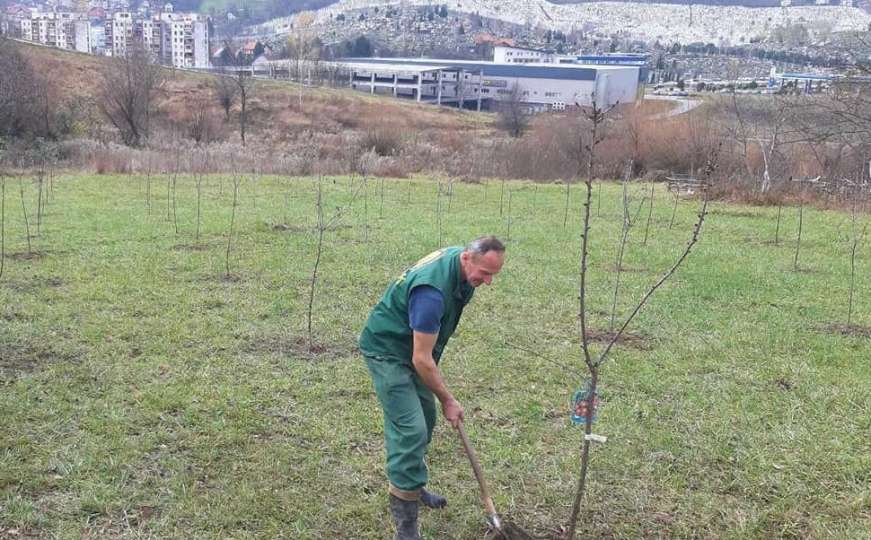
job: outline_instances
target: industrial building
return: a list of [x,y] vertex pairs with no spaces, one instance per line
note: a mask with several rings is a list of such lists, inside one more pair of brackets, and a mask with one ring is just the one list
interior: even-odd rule
[[[588,106],[594,101],[600,106],[635,102],[643,97],[642,67],[635,65],[594,65],[571,63],[513,61],[509,63],[432,59],[352,58],[341,60],[342,66],[349,71],[349,83],[352,88],[374,94],[383,94],[441,105],[450,105],[481,110],[498,108],[500,102],[516,100],[525,104],[532,110],[561,110],[575,105]],[[506,54],[502,58],[518,58]]]

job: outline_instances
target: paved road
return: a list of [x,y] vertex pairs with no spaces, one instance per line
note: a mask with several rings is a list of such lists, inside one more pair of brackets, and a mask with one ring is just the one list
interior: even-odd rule
[[645,95],[644,100],[664,100],[676,102],[676,107],[666,112],[655,115],[650,118],[654,119],[658,119],[677,116],[688,112],[700,105],[702,101],[697,99],[691,99],[683,97],[655,95]]

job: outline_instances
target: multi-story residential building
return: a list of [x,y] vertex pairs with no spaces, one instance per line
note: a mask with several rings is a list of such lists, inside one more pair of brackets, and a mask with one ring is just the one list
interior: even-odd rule
[[137,42],[141,43],[143,47],[151,53],[153,59],[157,61],[162,60],[162,35],[163,25],[159,19],[148,18],[144,18],[137,21],[134,32]]
[[105,54],[111,56],[124,56],[134,47],[134,18],[130,12],[118,12],[113,14],[112,18],[106,21],[105,26]]
[[[93,15],[102,11],[103,1],[90,2],[90,9],[75,12],[61,11],[42,12],[35,9],[20,13],[7,23],[8,32],[24,39],[56,47],[111,56],[124,56],[136,46],[142,46],[150,53],[154,61],[182,68],[206,68],[210,66],[209,23],[206,17],[192,13],[174,13],[171,4],[165,4],[160,15],[145,16],[127,11],[117,11],[101,20]],[[108,1],[109,6],[122,5],[116,1]]]
[[68,12],[40,12],[34,10],[18,18],[13,23],[14,34],[23,39],[36,42],[55,47],[83,52],[90,52],[90,39],[88,33],[87,20],[83,14]]
[[164,61],[176,67],[204,68],[209,66],[209,41],[208,22],[204,17],[194,14],[169,13],[165,12],[160,17],[164,27],[163,36],[163,55]]

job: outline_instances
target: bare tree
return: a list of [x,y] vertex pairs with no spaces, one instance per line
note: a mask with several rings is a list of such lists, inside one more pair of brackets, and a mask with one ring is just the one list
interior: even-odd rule
[[[586,283],[592,196],[592,176],[590,173],[584,182],[586,189],[583,214],[579,298],[579,308],[581,343],[584,363],[589,374],[589,381],[584,392],[586,407],[583,443],[581,454],[581,465],[574,500],[565,538],[569,540],[574,540],[583,495],[585,491],[590,449],[590,442],[595,441],[604,441],[603,437],[592,433],[592,424],[595,407],[600,368],[615,344],[625,331],[627,327],[657,289],[672,276],[686,258],[697,241],[707,212],[707,190],[703,191],[704,199],[689,242],[677,260],[644,295],[634,309],[600,352],[594,356],[591,351],[589,335],[587,329]],[[597,141],[596,129],[603,119],[606,112],[598,108],[594,100],[591,108],[585,113],[592,122],[590,141]],[[710,179],[715,167],[716,151],[712,151],[708,159],[705,169],[706,180]],[[595,158],[594,146],[590,145],[590,162]]]
[[347,206],[337,208],[332,216],[328,221],[324,216],[322,185],[322,177],[318,176],[316,188],[317,232],[317,242],[315,258],[311,277],[307,312],[306,316],[309,352],[314,352],[313,321],[314,302],[316,290],[318,272],[322,256],[325,232],[336,226],[342,218],[346,210],[352,206],[359,194],[361,189],[365,189],[365,177],[358,185],[357,190],[353,193]]
[[[287,43],[288,50],[294,69],[293,75],[298,83],[298,99],[299,109],[301,112],[303,105],[303,86],[307,77],[310,83],[311,69],[311,64],[320,58],[321,51],[318,43],[313,36],[310,27],[314,20],[314,14],[307,11],[296,13],[293,23],[293,31],[289,37]],[[308,77],[305,76],[308,71]]]
[[[590,443],[594,441],[604,441],[603,437],[592,434],[592,423],[595,409],[600,367],[607,358],[613,346],[620,338],[629,324],[658,288],[673,275],[689,254],[693,246],[697,243],[707,210],[707,195],[705,197],[698,215],[699,219],[694,225],[691,237],[685,249],[675,262],[645,294],[617,332],[613,335],[604,348],[594,359],[590,353],[586,333],[583,329],[584,322],[582,317],[582,341],[584,345],[585,360],[590,376],[589,383],[586,389],[587,413],[585,417],[585,422],[580,471],[579,478],[566,538],[570,540],[574,538],[582,498],[585,490],[587,473],[589,461]],[[585,308],[584,292],[582,287],[580,301],[582,306],[581,314]],[[582,273],[586,272],[586,251],[583,256]],[[586,207],[589,208],[591,187],[588,187],[588,193]],[[589,220],[589,210],[585,210],[585,220]],[[585,238],[583,249],[586,250],[587,243]],[[589,229],[587,224],[585,230],[588,234]]]
[[499,102],[497,125],[511,136],[517,138],[522,136],[527,129],[529,124],[529,115],[528,108],[523,101],[523,91],[521,86],[515,83],[511,86],[510,91],[506,98]]
[[248,101],[254,89],[254,83],[253,76],[247,76],[244,70],[239,69],[234,77],[234,81],[236,85],[240,107],[240,114],[239,118],[240,126],[240,136],[243,147],[246,143],[247,115],[247,109]]
[[100,85],[98,105],[104,115],[120,133],[124,143],[131,146],[140,146],[149,134],[151,116],[153,112],[155,94],[163,82],[163,73],[160,67],[151,62],[150,52],[138,46],[130,49],[126,55],[110,59],[106,64]]
[[227,73],[225,69],[221,68],[213,77],[211,83],[211,88],[216,99],[221,108],[225,113],[225,122],[229,122],[230,118],[230,112],[238,98],[239,88],[234,76]]
[[203,143],[208,143],[214,136],[213,125],[211,119],[208,103],[205,99],[195,99],[191,105],[191,115],[190,122],[188,126],[188,136],[198,144]]

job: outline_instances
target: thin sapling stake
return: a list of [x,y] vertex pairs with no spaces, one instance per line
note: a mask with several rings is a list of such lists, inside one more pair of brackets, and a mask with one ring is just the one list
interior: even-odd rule
[[5,177],[0,177],[0,279],[2,277],[5,266],[5,207],[6,185],[6,181]]
[[453,198],[453,178],[447,180],[446,194],[448,201],[446,212],[450,214]]
[[171,200],[172,178],[172,173],[167,171],[166,196],[166,221],[169,221],[171,218]]
[[852,209],[851,241],[850,268],[850,281],[848,307],[847,327],[851,327],[852,321],[853,305],[855,285],[856,255],[857,249],[864,238],[867,229],[867,225],[863,226],[861,232],[858,231],[857,214],[856,202],[854,197],[853,210]]
[[802,183],[802,189],[800,190],[798,216],[798,229],[796,239],[796,245],[795,249],[793,270],[797,272],[799,269],[799,260],[803,223],[803,216],[804,196],[803,181],[798,181]]
[[512,192],[513,191],[509,190],[508,197],[507,221],[507,225],[506,240],[509,241],[511,240],[511,234],[512,214],[511,210],[512,204]]
[[597,217],[600,217],[602,194],[602,185],[600,181],[597,186]]
[[628,185],[629,175],[632,169],[632,159],[628,163],[624,172],[622,184],[622,200],[623,220],[621,234],[615,262],[615,282],[609,327],[609,332],[613,332],[616,316],[616,309],[619,292],[620,280],[623,268],[623,260],[630,230],[632,225],[632,219],[630,216],[630,205],[628,193]]
[[438,237],[437,244],[437,248],[441,248],[442,244],[442,201],[441,203],[442,185],[440,180],[437,185],[437,207],[436,211],[437,217],[437,231]]
[[[368,211],[368,178],[364,174],[362,181],[363,192],[364,212],[363,221],[364,239],[364,243],[368,244],[369,238]],[[319,178],[318,188],[320,191],[320,176]]]
[[231,218],[228,231],[228,236],[225,263],[225,278],[230,279],[231,275],[230,268],[230,256],[234,229],[235,221],[236,209],[238,205],[238,194],[241,181],[241,175],[234,171],[232,180],[233,186],[233,198],[231,212]]
[[42,221],[44,200],[43,195],[43,190],[45,174],[45,159],[43,158],[38,172],[37,183],[38,188],[37,209],[37,237],[41,237],[41,225]]
[[654,195],[655,183],[651,183],[650,198],[648,210],[648,216],[645,228],[645,232],[644,237],[642,244],[644,246],[646,246],[648,238],[650,226],[652,218],[652,213],[654,202]]
[[779,233],[781,220],[782,208],[782,200],[778,200],[778,204],[775,235],[774,244],[775,246],[779,245]]
[[177,213],[177,199],[176,194],[177,188],[177,184],[178,168],[172,176],[172,188],[171,192],[172,196],[172,215],[175,232],[177,236],[179,232]]
[[379,220],[383,219],[384,200],[385,194],[385,180],[382,176],[380,184],[380,193],[379,216]]
[[674,201],[673,209],[668,229],[671,230],[673,226],[675,220],[676,212],[678,205],[679,197],[679,193],[678,188],[675,188]]
[[146,203],[147,213],[150,217],[151,213],[151,177],[152,169],[151,160],[149,156],[148,166],[146,172]]
[[195,245],[199,245],[199,241],[201,224],[201,207],[202,191],[203,175],[202,171],[197,171],[195,174],[195,183],[197,200],[196,205],[196,218],[195,241]]
[[564,220],[563,227],[566,228],[567,226],[569,210],[570,196],[570,186],[571,184],[569,180],[566,180],[565,200],[564,215]]
[[500,198],[500,208],[499,213],[500,217],[503,216],[504,197],[505,189],[505,178],[503,177],[501,181]]
[[25,232],[28,249],[28,256],[32,255],[31,235],[30,234],[29,223],[26,206],[25,199],[24,186],[23,181],[19,178],[20,196],[21,204],[23,216],[23,220],[25,227]]
[[[317,185],[316,207],[317,217],[317,242],[316,257],[311,276],[308,306],[307,311],[307,323],[308,351],[313,351],[314,347],[312,323],[312,318],[318,268],[320,263],[322,251],[325,226],[323,212],[322,189],[322,179],[319,175]],[[363,182],[364,187],[366,181],[364,177]]]

